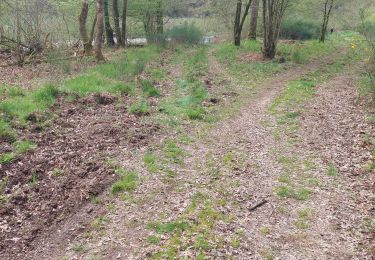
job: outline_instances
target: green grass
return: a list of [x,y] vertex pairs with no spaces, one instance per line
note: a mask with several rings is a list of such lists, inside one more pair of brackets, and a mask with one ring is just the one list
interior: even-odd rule
[[27,152],[36,148],[36,145],[29,141],[25,140],[23,141],[18,141],[13,144],[13,151],[11,152],[5,153],[0,155],[0,164],[8,164],[12,162],[16,159],[17,156],[27,153]]
[[152,236],[148,236],[147,239],[148,243],[156,245],[160,243],[161,239],[160,237],[154,236],[150,235]]
[[298,107],[303,104],[307,101],[312,98],[315,92],[315,88],[316,84],[312,81],[300,80],[297,80],[290,82],[280,95],[274,100],[269,109],[273,115],[283,113],[281,115],[281,119],[293,119],[299,116],[300,112],[290,111],[291,107],[292,108]]
[[20,141],[15,143],[15,149],[14,147],[15,153],[20,154],[24,154],[31,150],[35,149],[36,147],[37,146],[33,143],[29,141]]
[[306,229],[310,227],[310,223],[309,223],[312,218],[313,212],[313,210],[309,208],[303,208],[305,209],[298,210],[297,215],[298,213],[298,218],[292,223],[299,229]]
[[12,152],[8,153],[2,154],[0,156],[0,164],[6,164],[10,163],[16,158],[16,154]]
[[142,101],[135,103],[133,103],[130,107],[129,105],[128,111],[130,114],[134,114],[139,116],[147,114],[150,112],[150,108],[146,100],[142,100]]
[[145,154],[143,160],[147,167],[147,169],[150,173],[154,173],[158,171],[159,169],[158,164],[157,166],[157,161],[158,159],[156,155],[152,153],[149,152]]
[[156,88],[153,85],[150,81],[146,80],[141,80],[141,87],[144,94],[148,97],[159,97],[160,95],[160,91]]
[[120,177],[120,179],[113,184],[111,188],[111,192],[116,195],[123,192],[130,192],[134,191],[137,187],[139,182],[138,175],[134,172],[126,170],[115,164],[114,169],[115,167],[115,171]]
[[12,143],[15,142],[16,138],[16,134],[15,133],[8,123],[3,120],[0,117],[0,140],[3,141]]
[[185,230],[189,227],[189,224],[185,221],[173,221],[167,223],[153,222],[148,224],[148,228],[153,230],[157,233],[159,234],[168,233],[180,233]]
[[292,198],[298,200],[307,200],[310,196],[312,191],[304,187],[296,187],[289,185],[283,185],[278,187],[275,190],[277,196],[281,198]]
[[185,151],[177,145],[177,143],[172,140],[167,140],[169,141],[166,141],[164,149],[165,157],[171,160],[175,163],[181,164],[183,162],[183,158],[185,155]]
[[0,103],[0,110],[9,118],[18,120],[21,123],[25,124],[31,114],[38,112],[44,112],[50,108],[55,102],[57,97],[58,97],[59,91],[57,87],[53,85],[46,85],[34,91],[29,92],[24,96],[18,96],[11,98],[7,99]]
[[328,176],[334,177],[339,175],[338,169],[332,164],[330,166],[329,164],[328,170],[327,172]]

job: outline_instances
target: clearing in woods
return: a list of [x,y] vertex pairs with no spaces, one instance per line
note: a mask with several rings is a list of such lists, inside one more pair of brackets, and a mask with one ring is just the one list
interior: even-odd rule
[[[315,42],[297,43],[283,43],[280,48],[283,56],[287,57],[286,64],[261,59],[259,42],[247,42],[240,49],[224,43],[202,47],[155,50],[146,46],[150,58],[144,58],[145,69],[129,73],[133,76],[129,88],[111,83],[111,89],[120,89],[121,95],[89,89],[103,78],[88,79],[90,75],[78,75],[59,88],[56,100],[48,110],[48,120],[36,112],[27,118],[29,124],[17,130],[18,141],[15,147],[7,146],[4,140],[1,152],[15,158],[2,157],[1,171],[0,246],[0,259],[166,259],[186,258],[207,259],[371,259],[373,251],[374,149],[374,123],[368,120],[368,109],[358,97],[358,53],[348,47],[353,40],[338,34],[323,51]],[[103,72],[108,67],[101,67],[93,74]],[[88,86],[77,84],[86,78]],[[300,51],[299,55],[293,55],[294,47]]]

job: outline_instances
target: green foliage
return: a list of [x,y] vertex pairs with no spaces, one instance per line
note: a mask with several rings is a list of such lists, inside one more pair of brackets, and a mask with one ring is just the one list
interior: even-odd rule
[[12,162],[16,157],[16,156],[12,151],[11,153],[7,153],[3,154],[0,155],[0,164],[7,164]]
[[168,140],[167,142],[166,140],[164,151],[165,149],[165,156],[170,159],[174,161],[176,163],[182,163],[182,158],[185,154],[184,150],[177,145],[176,142],[172,141],[173,140]]
[[8,116],[8,117],[18,119],[21,123],[25,123],[30,114],[37,112],[43,112],[47,110],[51,105],[53,105],[59,93],[58,89],[52,85],[46,85],[32,92],[27,93],[27,95],[23,96],[17,96],[6,100],[0,103],[0,110]]
[[135,103],[133,103],[128,109],[128,111],[130,114],[134,114],[139,116],[144,115],[149,113],[150,109],[148,104],[147,101],[143,100],[142,101]]
[[7,122],[0,118],[0,140],[3,141],[9,142],[11,143],[15,141],[16,139],[16,135]]
[[160,96],[160,91],[156,88],[153,85],[150,81],[146,80],[141,80],[141,85],[143,93],[148,97],[156,97]]
[[147,240],[150,244],[152,244],[156,245],[160,243],[161,239],[160,237],[154,236],[149,236],[148,235]]
[[306,200],[310,197],[311,191],[308,189],[304,187],[295,187],[288,185],[284,185],[277,187],[275,191],[277,196],[281,198],[293,198],[297,200]]
[[154,222],[148,224],[148,228],[153,230],[159,234],[168,233],[180,233],[185,230],[189,227],[189,224],[185,221],[174,221],[166,223]]
[[154,173],[158,171],[157,160],[157,156],[152,153],[149,152],[145,154],[143,160],[146,165],[149,172]]
[[327,175],[333,177],[338,176],[339,173],[337,168],[332,164],[330,165],[329,166]]
[[36,146],[35,144],[31,142],[26,140],[27,141],[20,141],[15,143],[15,153],[20,154],[24,154],[28,152],[30,150],[32,150],[36,148]]
[[180,25],[178,25],[167,31],[166,35],[169,38],[174,42],[180,43],[191,44],[197,44],[201,43],[203,35],[202,31],[193,23],[188,24],[190,23],[185,22],[184,24]]
[[320,24],[316,22],[305,20],[299,19],[301,20],[288,19],[283,22],[281,28],[280,33],[280,37],[285,39],[300,40],[304,40],[316,38],[319,36],[320,28]]
[[131,192],[135,190],[138,184],[138,175],[134,172],[128,171],[118,166],[117,166],[115,172],[120,175],[120,180],[119,180],[112,185],[111,192],[114,194],[118,194],[122,192]]

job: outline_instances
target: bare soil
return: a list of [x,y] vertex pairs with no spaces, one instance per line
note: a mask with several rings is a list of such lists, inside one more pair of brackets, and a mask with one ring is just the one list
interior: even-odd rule
[[[162,237],[161,245],[152,245],[146,239],[151,232],[146,225],[154,220],[171,221],[181,216],[197,192],[203,192],[213,199],[225,198],[229,204],[219,208],[221,214],[232,217],[233,221],[215,223],[212,233],[223,239],[221,247],[212,246],[206,257],[212,259],[261,259],[273,257],[277,259],[373,259],[370,250],[373,236],[365,220],[374,218],[374,172],[365,171],[363,166],[373,160],[370,152],[374,147],[374,125],[367,123],[363,105],[357,101],[353,75],[346,72],[317,87],[317,96],[304,108],[299,129],[292,144],[285,139],[277,140],[272,135],[277,126],[274,118],[267,109],[289,81],[298,78],[322,65],[319,60],[309,64],[281,73],[259,87],[258,93],[246,103],[238,114],[219,123],[203,137],[184,147],[189,155],[180,166],[172,163],[167,166],[176,174],[173,178],[149,173],[142,162],[143,155],[149,148],[157,149],[166,137],[159,125],[145,123],[109,101],[106,105],[96,103],[96,98],[92,97],[75,104],[60,104],[55,107],[56,116],[51,127],[41,132],[36,126],[22,130],[25,136],[38,144],[38,148],[11,164],[1,168],[0,177],[9,176],[11,182],[6,191],[14,195],[7,205],[0,209],[0,259],[60,259],[64,256],[74,259],[84,259],[95,256],[104,259],[146,259],[159,250],[168,242],[168,237]],[[309,200],[280,199],[274,193],[279,184],[278,179],[284,170],[279,157],[295,157],[303,161],[312,160],[315,166],[308,173],[320,183],[313,187]],[[109,197],[107,188],[117,177],[106,162],[106,158],[116,158],[123,167],[136,169],[143,181],[129,200]],[[208,89],[236,83],[210,54],[209,74],[205,80]],[[299,211],[311,208],[312,215],[308,220],[308,228],[301,229],[295,226]],[[101,206],[89,202],[91,196],[98,196],[106,203],[110,203],[116,210],[111,212]],[[90,224],[93,218],[105,215],[107,220],[98,230],[92,231]],[[331,164],[337,166],[340,175],[335,177],[327,176],[327,167]],[[189,258],[197,258],[192,244],[180,255]],[[231,239],[239,230],[243,235],[235,248]],[[213,177],[208,171],[209,161],[221,174]],[[222,158],[232,153],[233,157],[226,166]],[[176,67],[171,76],[181,74],[181,68]],[[264,200],[268,201],[254,211],[253,207]],[[290,178],[298,180],[298,173]],[[127,104],[124,96],[122,102]]]
[[42,131],[36,126],[24,130],[24,136],[38,145],[36,150],[25,155],[10,164],[1,166],[0,178],[8,177],[9,181],[4,194],[11,194],[10,201],[1,207],[0,214],[0,248],[2,259],[23,259],[32,248],[38,244],[38,238],[44,236],[51,231],[55,232],[61,222],[88,202],[92,196],[100,195],[112,182],[118,178],[105,160],[114,158],[119,151],[147,145],[148,141],[160,128],[156,125],[150,125],[142,123],[134,116],[128,114],[125,108],[121,109],[117,108],[114,103],[102,105],[96,103],[97,98],[92,96],[77,104],[62,104],[55,107],[57,115],[46,131]]

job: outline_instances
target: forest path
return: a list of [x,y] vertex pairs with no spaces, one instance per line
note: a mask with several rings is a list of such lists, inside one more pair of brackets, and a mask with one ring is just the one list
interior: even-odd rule
[[[135,167],[142,175],[142,184],[130,198],[118,199],[112,204],[110,213],[98,220],[98,230],[72,241],[69,247],[53,253],[51,259],[66,256],[70,259],[131,259],[187,257],[191,258],[284,259],[371,259],[370,247],[371,211],[373,199],[371,183],[373,176],[364,175],[360,166],[372,158],[364,141],[364,133],[373,133],[373,127],[366,122],[362,107],[357,103],[353,75],[349,73],[336,76],[323,84],[316,86],[316,95],[305,107],[299,118],[299,128],[290,136],[288,130],[278,124],[277,119],[269,110],[275,100],[290,82],[332,62],[336,56],[322,62],[317,60],[282,73],[262,85],[236,116],[220,122],[203,137],[192,143],[187,142],[183,151],[172,150],[177,153],[175,160],[164,167],[168,172],[148,174],[143,163],[143,152],[139,153],[120,161],[121,165]],[[209,52],[209,70],[211,78],[220,75],[235,84],[244,84],[235,82]]]

